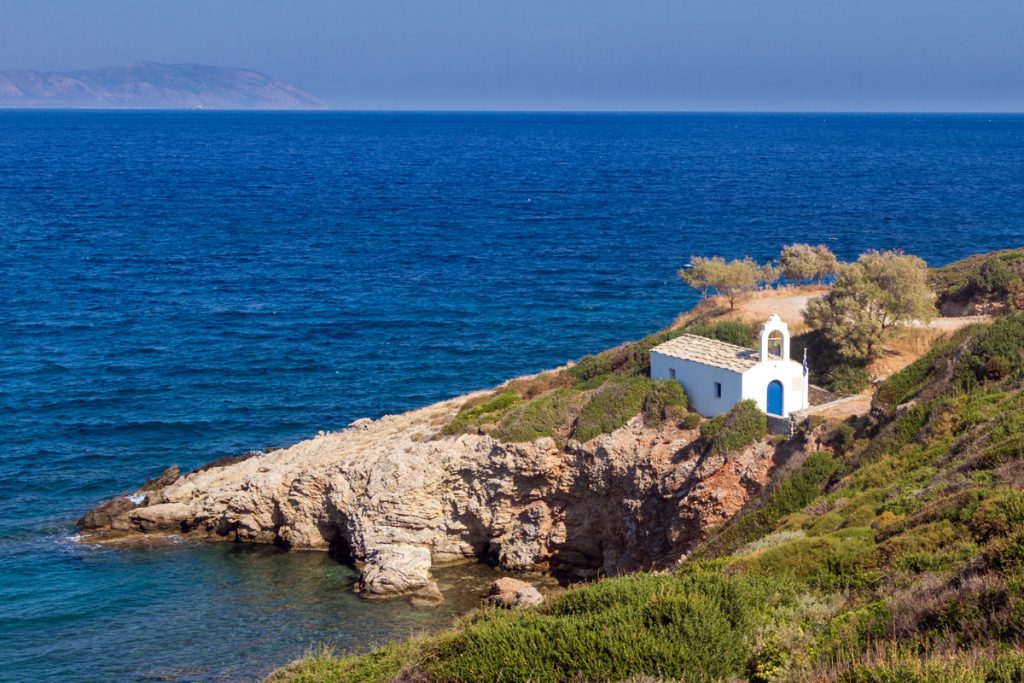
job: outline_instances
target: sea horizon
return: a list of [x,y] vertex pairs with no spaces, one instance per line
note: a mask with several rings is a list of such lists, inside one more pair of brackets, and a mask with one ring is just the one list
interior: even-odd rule
[[748,115],[811,116],[824,115],[857,116],[1013,116],[1024,115],[1024,110],[844,110],[815,110],[699,109],[640,109],[636,110],[618,109],[478,109],[466,108],[446,109],[412,108],[300,108],[281,109],[267,108],[209,108],[205,107],[185,108],[111,107],[67,107],[19,106],[15,107],[0,107],[0,112],[32,111],[37,112],[154,112],[181,113],[193,112],[254,113],[336,114],[340,113],[357,114],[600,114],[617,115]]

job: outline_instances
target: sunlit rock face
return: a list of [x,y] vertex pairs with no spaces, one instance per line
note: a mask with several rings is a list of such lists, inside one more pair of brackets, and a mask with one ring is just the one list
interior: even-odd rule
[[476,558],[513,571],[548,570],[574,579],[670,566],[700,540],[703,530],[730,517],[766,483],[777,458],[774,447],[760,443],[727,458],[703,455],[694,430],[645,427],[638,417],[620,429],[583,444],[571,441],[563,448],[547,437],[528,443],[503,444],[485,435],[432,438],[465,399],[456,399],[401,415],[359,421],[345,431],[320,435],[291,447],[179,476],[174,472],[139,491],[100,506],[79,522],[89,539],[133,538],[143,534],[176,534],[337,552],[363,567],[362,590],[371,595],[432,592],[431,562]]

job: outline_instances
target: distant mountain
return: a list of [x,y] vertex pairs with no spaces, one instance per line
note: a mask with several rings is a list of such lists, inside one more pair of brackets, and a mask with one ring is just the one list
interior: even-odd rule
[[0,71],[0,108],[105,108],[128,109],[322,109],[326,107],[323,101],[291,85],[273,79],[259,72],[243,69],[194,64],[164,64],[153,62],[142,62],[130,66],[101,68],[66,72],[41,72],[26,70]]

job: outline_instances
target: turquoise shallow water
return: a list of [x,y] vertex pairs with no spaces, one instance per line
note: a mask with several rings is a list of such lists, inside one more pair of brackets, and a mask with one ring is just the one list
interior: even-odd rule
[[905,248],[935,264],[1024,241],[1024,116],[936,116],[204,113],[0,112],[0,536],[0,680],[250,680],[325,640],[347,649],[446,623],[462,603],[454,600],[437,612],[415,612],[403,603],[365,603],[349,593],[352,570],[320,554],[189,543],[120,551],[71,543],[74,520],[88,507],[176,463],[187,468],[226,454],[284,445],[363,416],[399,411],[542,368],[654,331],[695,300],[673,275],[691,253],[768,258],[793,239],[826,243],[847,260],[866,248]]

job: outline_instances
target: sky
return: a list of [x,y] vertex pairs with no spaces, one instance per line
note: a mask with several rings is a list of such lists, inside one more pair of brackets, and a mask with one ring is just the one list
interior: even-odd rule
[[149,60],[172,63],[190,62],[251,68],[299,86],[340,109],[706,111],[1024,111],[1024,0],[400,0],[0,0],[0,69],[69,70]]

